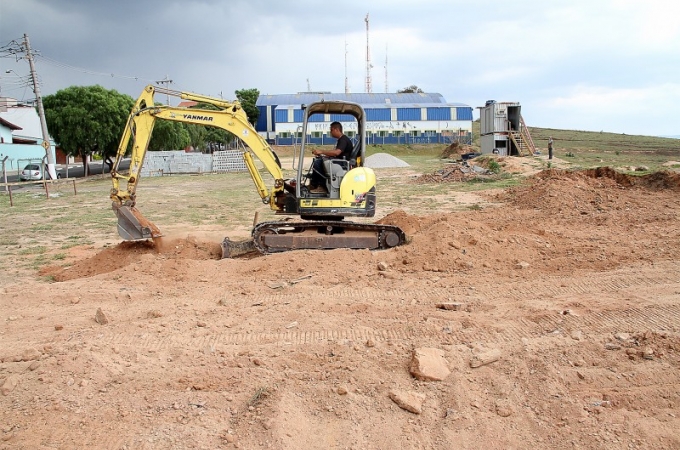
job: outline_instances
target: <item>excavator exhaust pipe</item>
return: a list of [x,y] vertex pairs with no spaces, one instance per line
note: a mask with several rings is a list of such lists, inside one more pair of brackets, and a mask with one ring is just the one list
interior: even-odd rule
[[118,218],[118,232],[121,238],[128,241],[133,241],[151,239],[163,236],[158,228],[141,214],[141,212],[134,207],[124,206],[120,206],[114,203],[113,208]]

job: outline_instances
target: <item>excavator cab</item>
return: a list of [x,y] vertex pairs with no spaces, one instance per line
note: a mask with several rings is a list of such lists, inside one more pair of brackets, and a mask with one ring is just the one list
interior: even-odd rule
[[[375,213],[375,175],[371,169],[363,167],[366,137],[366,115],[362,106],[356,103],[344,101],[320,101],[303,106],[303,115],[302,138],[298,158],[299,162],[295,195],[298,213],[304,218],[317,219],[342,220],[343,217],[373,217]],[[309,192],[306,185],[309,170],[313,170],[310,158],[310,147],[318,144],[311,141],[312,128],[327,121],[328,116],[332,120],[341,122],[345,133],[354,132],[354,148],[349,160],[330,158],[325,158],[323,175],[328,193],[318,194]],[[335,140],[331,138],[330,145],[335,145]]]

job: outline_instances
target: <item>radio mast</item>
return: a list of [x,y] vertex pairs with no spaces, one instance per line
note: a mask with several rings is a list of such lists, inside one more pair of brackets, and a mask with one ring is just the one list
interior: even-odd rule
[[345,39],[345,94],[349,94],[350,93],[348,81],[347,68],[347,57],[348,53],[347,48],[347,42]]
[[369,14],[367,13],[365,17],[366,29],[366,89],[366,93],[372,93],[371,69],[373,66],[371,65],[370,58],[369,32]]
[[389,93],[388,74],[388,54],[387,49],[388,51],[388,45],[386,44],[385,64],[384,69],[385,67],[385,93]]

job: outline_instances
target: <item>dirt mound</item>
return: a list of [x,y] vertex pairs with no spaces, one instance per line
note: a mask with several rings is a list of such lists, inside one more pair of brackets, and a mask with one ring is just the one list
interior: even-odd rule
[[397,226],[403,230],[407,235],[411,235],[420,231],[422,224],[421,218],[407,214],[404,210],[397,210],[381,219],[376,223]]
[[89,277],[112,272],[138,261],[146,254],[157,254],[166,259],[206,260],[221,259],[221,249],[219,243],[201,242],[192,237],[181,239],[172,239],[168,240],[161,238],[151,241],[122,242],[114,247],[106,248],[91,257],[82,259],[67,267],[53,266],[45,267],[40,271],[40,275],[50,277],[59,282]]
[[461,155],[474,152],[471,146],[465,144],[461,144],[456,141],[445,148],[439,157],[443,159],[450,158],[458,159]]
[[612,180],[618,185],[626,188],[636,186],[656,190],[667,189],[680,190],[680,175],[676,173],[666,171],[662,171],[640,176],[636,176],[623,174],[609,167],[599,167],[599,168],[575,171],[555,169],[551,169],[545,170],[535,175],[538,178],[544,179],[555,178],[565,178],[575,180],[582,180],[587,182],[588,179],[608,179]]
[[[621,190],[680,191],[680,175],[669,172],[659,172],[642,176],[633,176],[620,173],[608,167],[601,168],[574,171],[555,169],[544,170],[529,178],[528,184],[511,188],[492,197],[498,201],[509,202],[523,209],[549,209],[566,214],[586,214],[605,211],[614,208],[620,208],[619,202],[625,195]],[[632,197],[643,201],[644,194]],[[633,202],[629,199],[629,209]]]

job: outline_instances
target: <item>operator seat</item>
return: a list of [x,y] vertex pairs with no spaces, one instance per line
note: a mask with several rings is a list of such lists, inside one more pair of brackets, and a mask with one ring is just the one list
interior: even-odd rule
[[349,160],[341,159],[328,159],[324,161],[324,167],[326,174],[326,179],[327,189],[329,193],[329,199],[340,198],[340,185],[346,173],[357,166],[357,158],[361,149],[360,142],[357,142],[352,151]]

